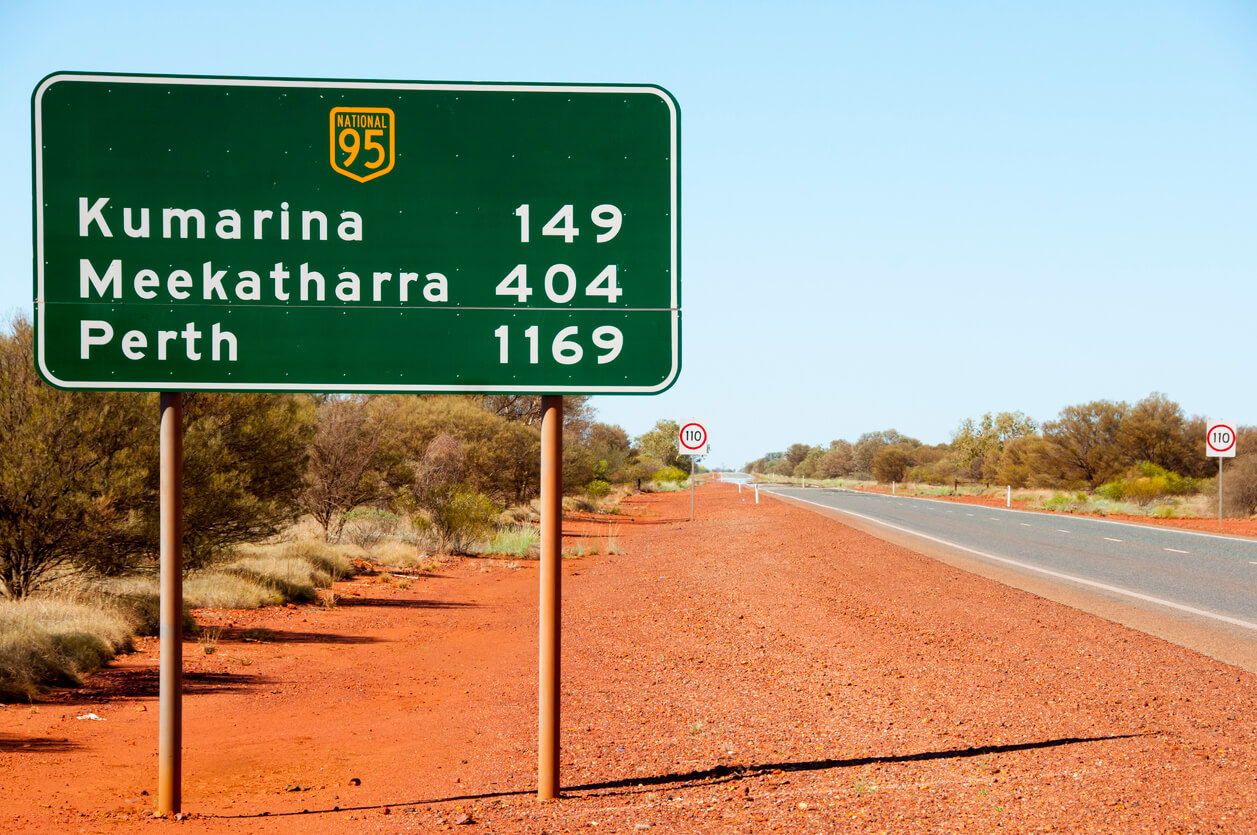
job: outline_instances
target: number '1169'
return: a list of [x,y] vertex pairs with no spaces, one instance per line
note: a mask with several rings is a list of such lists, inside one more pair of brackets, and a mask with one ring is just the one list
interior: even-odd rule
[[[565,365],[572,365],[580,362],[584,356],[585,350],[580,340],[581,335],[579,326],[568,326],[559,330],[550,343],[551,355],[556,362]],[[623,347],[623,334],[618,328],[611,326],[602,326],[593,329],[590,339],[595,348],[602,351],[596,358],[599,365],[611,362],[619,355]],[[538,364],[540,360],[541,335],[539,326],[533,325],[522,330],[530,364]],[[511,356],[511,328],[507,325],[502,325],[493,332],[499,341],[499,363],[509,364]]]

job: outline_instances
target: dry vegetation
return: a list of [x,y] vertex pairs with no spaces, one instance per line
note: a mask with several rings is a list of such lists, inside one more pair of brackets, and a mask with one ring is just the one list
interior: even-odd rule
[[[189,608],[249,608],[289,602],[334,602],[336,596],[320,591],[354,571],[353,557],[403,569],[429,570],[450,554],[535,558],[540,409],[538,396],[375,396],[341,397],[281,394],[189,394],[184,408],[184,601]],[[56,391],[39,380],[32,367],[33,333],[30,323],[18,319],[0,341],[0,644],[0,699],[27,700],[46,685],[74,683],[127,647],[132,636],[157,631],[157,396],[140,393]],[[575,511],[613,507],[626,488],[616,486],[639,481],[678,463],[672,443],[677,427],[666,420],[638,439],[595,419],[586,397],[568,397],[565,404],[564,486]]]
[[[896,484],[898,489],[913,495],[978,495],[1010,486],[1041,509],[1157,517],[1217,515],[1217,463],[1205,455],[1206,419],[1186,416],[1179,404],[1156,392],[1132,406],[1124,402],[1100,401],[1065,407],[1056,419],[1040,425],[1020,412],[988,413],[978,420],[965,419],[949,443],[929,446],[892,429],[862,434],[855,443],[837,439],[826,446],[792,445],[782,453],[771,453],[747,465],[746,470],[764,478],[824,484]],[[1223,513],[1245,518],[1257,512],[1257,427],[1239,427],[1238,457],[1226,467]]]

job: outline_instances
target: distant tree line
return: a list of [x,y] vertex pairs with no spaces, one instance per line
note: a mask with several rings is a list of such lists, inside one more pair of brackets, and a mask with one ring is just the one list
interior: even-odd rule
[[[273,536],[307,513],[331,540],[339,536],[347,514],[358,508],[382,508],[425,524],[459,524],[462,519],[494,517],[501,509],[531,501],[539,491],[540,397],[495,395],[431,396],[407,395],[345,396],[193,393],[184,398],[184,554],[189,571],[210,564],[238,544]],[[19,318],[0,339],[0,596],[24,597],[53,579],[77,573],[118,574],[154,564],[158,549],[158,395],[147,393],[57,391],[41,381],[34,370],[32,325]],[[676,423],[664,420],[635,440],[620,427],[598,422],[588,397],[565,397],[563,478],[566,491],[644,478],[676,462]]]
[[[1217,463],[1205,455],[1206,418],[1186,415],[1180,405],[1158,392],[1132,404],[1103,400],[1065,407],[1055,419],[1040,425],[1021,412],[1002,412],[964,420],[947,443],[930,446],[893,429],[864,433],[854,443],[838,439],[825,446],[794,443],[782,453],[772,453],[746,465],[747,472],[818,479],[833,478],[933,484],[973,481],[1018,487],[1105,491],[1137,500],[1151,493],[1191,492],[1217,473]],[[1230,464],[1233,512],[1247,516],[1257,508],[1257,427],[1238,427],[1237,459]]]

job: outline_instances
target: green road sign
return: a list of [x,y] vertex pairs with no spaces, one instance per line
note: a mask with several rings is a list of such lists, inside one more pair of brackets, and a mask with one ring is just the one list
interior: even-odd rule
[[32,97],[37,365],[47,382],[63,388],[161,390],[455,391],[542,393],[657,393],[674,383],[680,369],[679,182],[679,109],[671,96],[659,87],[383,82],[62,74],[45,78]]

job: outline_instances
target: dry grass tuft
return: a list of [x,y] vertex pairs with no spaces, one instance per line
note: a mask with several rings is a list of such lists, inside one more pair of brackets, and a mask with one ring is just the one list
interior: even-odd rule
[[113,606],[48,598],[29,598],[15,601],[0,601],[0,701],[20,701],[32,698],[46,685],[77,685],[83,676],[93,672],[120,652],[129,649],[134,631],[134,620],[126,612]]

